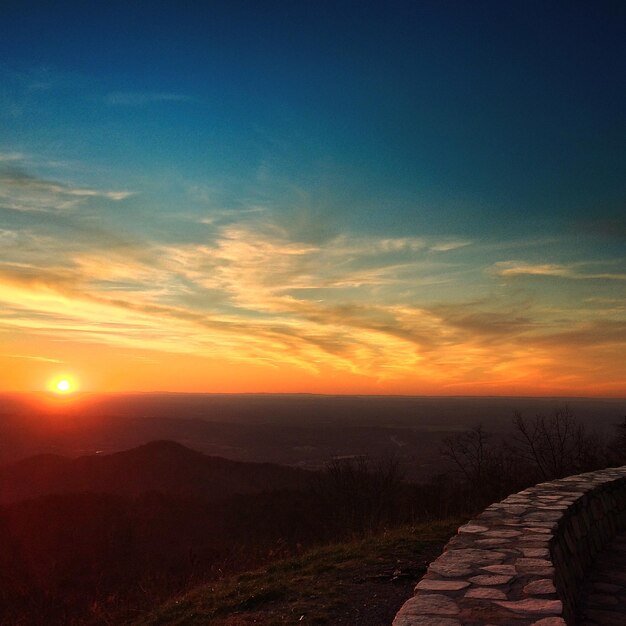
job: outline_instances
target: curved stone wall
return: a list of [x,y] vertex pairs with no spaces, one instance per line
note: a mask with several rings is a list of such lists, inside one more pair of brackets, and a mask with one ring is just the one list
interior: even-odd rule
[[626,528],[626,466],[588,473],[536,485],[490,506],[477,517],[459,529],[457,535],[448,542],[441,556],[431,563],[426,574],[416,587],[415,595],[404,604],[393,621],[393,626],[561,626],[575,623],[576,591],[589,565],[616,533]]

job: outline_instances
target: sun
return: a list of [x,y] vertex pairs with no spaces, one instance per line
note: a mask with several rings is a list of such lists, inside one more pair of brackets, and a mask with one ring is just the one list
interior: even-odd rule
[[73,378],[68,376],[62,376],[55,379],[51,381],[49,385],[49,389],[54,393],[58,395],[66,395],[70,394],[75,391],[76,391],[77,387],[75,382]]
[[60,393],[66,393],[70,391],[71,390],[71,386],[70,382],[66,379],[62,379],[56,383],[56,390]]

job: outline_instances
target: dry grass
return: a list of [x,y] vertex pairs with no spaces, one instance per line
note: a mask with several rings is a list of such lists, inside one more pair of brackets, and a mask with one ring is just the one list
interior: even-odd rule
[[276,562],[262,569],[217,581],[197,588],[183,596],[171,601],[135,622],[135,626],[184,625],[246,626],[256,624],[267,626],[314,624],[372,626],[389,623],[399,607],[410,594],[416,580],[421,577],[428,562],[438,554],[446,540],[454,533],[462,520],[454,519],[398,528],[361,540],[312,549],[297,557]]

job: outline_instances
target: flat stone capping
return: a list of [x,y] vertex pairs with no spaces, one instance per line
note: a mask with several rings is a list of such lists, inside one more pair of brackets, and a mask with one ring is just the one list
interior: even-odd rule
[[585,573],[598,553],[622,530],[626,529],[626,466],[582,474],[536,485],[488,507],[477,517],[458,529],[458,534],[447,543],[441,556],[431,563],[426,574],[415,588],[415,595],[403,605],[393,621],[393,626],[560,626],[575,624],[577,591]]

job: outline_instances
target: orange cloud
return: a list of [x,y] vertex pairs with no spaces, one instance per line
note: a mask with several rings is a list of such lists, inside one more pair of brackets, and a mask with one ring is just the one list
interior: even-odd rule
[[[343,234],[306,241],[256,212],[246,220],[211,226],[205,241],[127,243],[104,250],[86,242],[8,229],[0,232],[0,240],[6,244],[0,266],[0,337],[12,339],[0,360],[13,374],[7,380],[8,388],[30,385],[27,365],[51,369],[57,360],[86,370],[83,386],[96,388],[258,391],[296,391],[418,393],[623,393],[625,388],[623,310],[600,292],[585,291],[587,305],[571,307],[549,295],[511,292],[493,279],[541,274],[567,280],[573,270],[561,264],[481,263],[479,246],[453,239],[368,237]],[[119,370],[133,375],[110,374]]]

